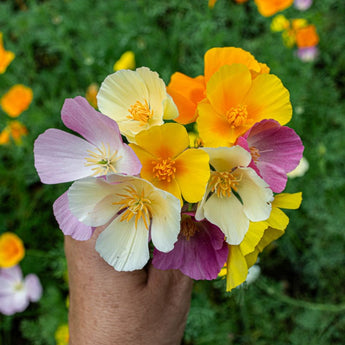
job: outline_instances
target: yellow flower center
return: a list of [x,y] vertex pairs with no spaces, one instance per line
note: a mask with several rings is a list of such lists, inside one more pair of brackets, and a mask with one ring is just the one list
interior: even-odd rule
[[257,162],[258,161],[260,157],[260,153],[258,149],[257,148],[253,146],[254,147],[250,147],[250,151],[252,158],[255,161],[253,162]]
[[212,172],[211,173],[210,182],[211,191],[216,193],[218,197],[222,198],[223,197],[230,197],[232,189],[233,190],[237,193],[237,186],[241,180],[241,178],[237,178],[230,172],[220,172],[214,171]]
[[166,158],[168,159],[161,159],[154,161],[152,161],[153,167],[153,171],[154,177],[158,178],[160,181],[165,180],[163,181],[171,182],[172,179],[174,179],[176,170],[175,163],[175,161],[170,158]]
[[228,122],[232,128],[236,128],[244,125],[247,121],[248,114],[247,110],[247,106],[241,104],[235,107],[232,107],[227,111],[225,115]]
[[107,147],[102,143],[100,147],[97,147],[95,151],[88,150],[89,156],[85,158],[86,161],[85,166],[95,166],[91,170],[95,172],[91,176],[99,176],[106,175],[110,172],[115,173],[117,172],[116,167],[116,162],[123,157],[118,156],[118,151],[116,150],[112,152],[108,144]]
[[129,222],[135,215],[135,227],[137,227],[138,220],[143,219],[146,229],[149,230],[150,219],[152,214],[152,210],[151,201],[144,196],[144,190],[139,194],[137,190],[133,186],[128,186],[125,190],[128,194],[116,194],[124,198],[118,202],[114,202],[113,205],[121,205],[119,211],[124,210],[121,216],[120,222],[125,221]]
[[182,218],[181,223],[181,235],[182,235],[189,241],[191,237],[192,237],[200,230],[197,226],[195,221],[189,216],[188,215],[184,215]]
[[145,98],[145,103],[143,104],[139,101],[137,101],[133,106],[132,104],[128,110],[130,114],[126,117],[128,118],[137,121],[139,121],[141,126],[145,125],[152,117],[153,116],[153,112],[150,108],[148,103],[146,99]]

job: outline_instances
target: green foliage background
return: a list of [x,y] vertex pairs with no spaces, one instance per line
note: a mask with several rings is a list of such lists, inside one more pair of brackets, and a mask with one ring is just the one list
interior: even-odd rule
[[[240,6],[229,0],[218,0],[213,10],[208,9],[207,0],[182,1],[126,0],[107,1],[79,0],[14,0],[0,2],[0,29],[3,33],[6,49],[15,52],[16,57],[4,75],[0,75],[0,95],[5,93],[12,85],[20,83],[33,88],[34,100],[29,109],[18,118],[30,129],[21,146],[12,145],[0,147],[0,233],[13,230],[23,239],[27,251],[21,266],[25,274],[36,273],[40,278],[45,292],[39,303],[33,304],[24,312],[10,317],[0,316],[0,345],[39,344],[55,345],[54,334],[59,325],[67,321],[66,299],[68,292],[62,235],[52,214],[52,202],[67,189],[68,185],[42,185],[34,169],[32,149],[35,138],[46,129],[52,127],[64,129],[59,115],[64,99],[85,94],[86,87],[93,82],[100,84],[106,76],[112,72],[112,66],[124,51],[131,50],[135,52],[137,66],[146,66],[158,72],[167,84],[173,72],[180,71],[193,77],[203,73],[203,56],[207,49],[217,46],[237,46],[249,51],[261,62],[267,63],[290,91],[294,112],[293,120],[289,124],[302,138],[310,168],[304,177],[288,181],[287,192],[303,191],[303,202],[300,210],[287,213],[291,218],[286,234],[267,249],[260,257],[261,277],[252,284],[226,294],[224,280],[196,283],[183,344],[194,345],[214,344],[301,345],[343,344],[345,324],[345,197],[345,161],[344,157],[345,137],[345,63],[344,36],[345,2],[336,0],[316,0],[309,10],[301,13],[292,7],[283,12],[287,18],[305,18],[316,25],[320,38],[320,57],[313,63],[304,63],[296,58],[294,51],[283,46],[281,35],[270,31],[271,18],[260,17],[253,0]],[[0,129],[6,125],[8,118],[0,109]]]

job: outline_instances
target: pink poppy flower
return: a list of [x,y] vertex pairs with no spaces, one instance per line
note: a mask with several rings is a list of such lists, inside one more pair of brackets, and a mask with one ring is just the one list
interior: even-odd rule
[[310,8],[313,2],[312,0],[295,0],[294,3],[294,7],[301,11],[304,11]]
[[181,231],[176,242],[173,250],[166,253],[161,252],[155,248],[152,263],[157,268],[162,270],[173,269],[177,269],[192,278],[198,280],[204,279],[211,280],[217,278],[218,274],[226,261],[228,253],[228,246],[224,239],[224,235],[220,229],[215,225],[205,220],[199,222],[195,220],[194,215],[182,214]]
[[296,53],[299,59],[304,62],[313,62],[317,58],[319,54],[319,50],[317,46],[312,46],[310,47],[298,48],[297,53]]
[[[113,120],[95,110],[83,97],[79,96],[73,99],[66,99],[61,112],[62,121],[68,128],[80,134],[83,138],[57,129],[49,129],[38,137],[34,145],[35,167],[43,183],[52,184],[72,181],[91,176],[97,177],[117,173],[132,175],[140,174],[141,163],[131,148],[123,142],[117,123]],[[77,240],[88,240],[94,231],[91,227],[81,223],[70,213],[69,208],[67,194],[63,193],[55,202],[53,207],[55,216],[60,228],[65,235],[70,235]]]
[[24,311],[28,306],[30,302],[37,302],[41,298],[42,292],[42,287],[38,278],[35,274],[29,274],[23,280],[22,271],[18,265],[10,268],[0,270],[0,313],[7,315],[12,315],[18,312]]
[[287,173],[295,169],[302,157],[304,148],[301,140],[294,130],[285,126],[281,126],[276,120],[264,120],[256,124],[237,140],[236,144],[241,146],[251,153],[252,157],[252,161],[250,165],[264,180],[269,185],[273,192],[278,193],[282,192],[286,186],[287,178]]

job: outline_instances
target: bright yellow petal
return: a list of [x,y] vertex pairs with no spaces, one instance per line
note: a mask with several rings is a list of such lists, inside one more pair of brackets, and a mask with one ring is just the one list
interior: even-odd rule
[[267,229],[268,225],[267,223],[263,222],[250,222],[250,225],[248,231],[240,245],[241,252],[242,252],[244,256],[245,256],[253,252],[263,236],[266,229]]
[[257,251],[258,249],[261,253],[263,251],[265,247],[266,247],[271,243],[280,237],[284,234],[284,231],[272,228],[268,228],[265,232],[257,247]]
[[248,267],[245,259],[241,251],[239,246],[229,246],[229,252],[227,262],[227,279],[226,290],[229,291],[241,284],[246,280],[248,273]]
[[213,109],[210,103],[206,102],[201,102],[198,106],[198,111],[199,115],[197,119],[198,130],[200,137],[205,147],[232,146],[237,137],[234,130],[230,126],[226,119],[223,117]]
[[283,125],[290,121],[292,114],[292,109],[289,92],[284,86],[277,76],[270,74],[262,74],[253,79],[252,86],[245,99],[244,102],[247,106],[248,115],[255,123],[264,119],[273,119],[277,121],[282,125]]
[[260,253],[260,251],[256,248],[253,252],[245,256],[245,259],[247,263],[248,269],[254,265],[257,262],[258,256]]
[[167,123],[163,125],[151,127],[151,128],[138,134],[135,138],[137,145],[141,147],[152,155],[157,158],[175,158],[189,146],[189,139],[188,134],[184,126],[174,123]]
[[289,219],[283,211],[276,207],[272,207],[272,210],[269,218],[266,220],[267,224],[273,228],[281,230],[285,230],[289,222]]
[[246,65],[249,69],[259,73],[261,69],[260,65],[253,55],[246,51],[240,48],[232,47],[227,47],[217,48],[217,47],[209,50],[205,53],[204,60],[204,69],[205,81],[208,82],[211,77],[220,67],[224,65],[241,64]]
[[299,208],[302,201],[302,193],[300,192],[292,194],[288,193],[283,193],[275,195],[274,201],[272,202],[272,206],[285,209],[297,209]]
[[252,81],[250,71],[245,65],[237,64],[230,65],[232,66],[226,65],[222,66],[216,73],[215,72],[207,83],[206,90],[207,98],[215,110],[219,113],[225,116],[226,112],[230,110],[232,107],[236,107],[242,103],[245,96],[251,86]]
[[206,186],[209,179],[210,174],[209,161],[209,157],[207,153],[200,149],[188,149],[181,154],[176,160],[176,179],[180,187],[183,196],[186,201],[191,203],[195,203],[201,200],[205,192]]

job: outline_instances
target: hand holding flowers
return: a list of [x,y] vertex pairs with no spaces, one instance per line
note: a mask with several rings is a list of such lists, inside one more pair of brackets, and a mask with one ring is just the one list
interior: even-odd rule
[[[285,187],[287,173],[297,166],[302,156],[303,148],[301,141],[295,132],[284,125],[291,119],[292,111],[288,91],[277,77],[269,73],[269,67],[259,62],[249,53],[239,48],[212,48],[205,55],[205,76],[191,78],[180,73],[174,74],[167,88],[157,74],[144,67],[134,70],[121,70],[107,77],[101,86],[96,100],[101,113],[95,110],[81,97],[66,101],[62,111],[62,119],[66,126],[80,134],[84,139],[56,129],[49,129],[35,141],[35,165],[43,183],[56,183],[76,181],[54,204],[54,212],[62,232],[78,240],[90,239],[95,227],[106,226],[96,241],[96,249],[103,258],[118,271],[131,271],[143,268],[150,258],[149,245],[154,246],[152,264],[159,269],[178,269],[193,279],[214,279],[227,262],[228,291],[245,280],[249,267],[255,263],[263,238],[268,243],[277,237],[266,232],[277,224],[285,230],[287,223],[281,220],[285,217],[274,210],[273,204]],[[190,147],[187,129],[182,124],[197,123],[200,147]],[[122,141],[121,135],[127,139],[129,146]]]

